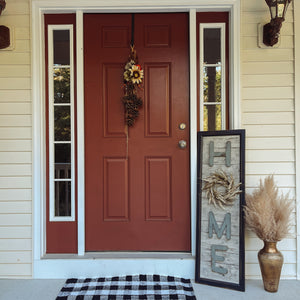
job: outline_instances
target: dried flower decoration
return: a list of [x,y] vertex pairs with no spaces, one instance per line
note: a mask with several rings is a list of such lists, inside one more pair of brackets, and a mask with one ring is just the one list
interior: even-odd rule
[[142,70],[140,65],[133,65],[130,71],[131,73],[131,81],[135,84],[140,84],[142,82],[143,76],[143,70]]
[[223,210],[227,206],[232,206],[236,200],[236,196],[241,193],[240,187],[241,183],[235,184],[234,180],[232,175],[229,175],[222,170],[219,170],[202,180],[205,182],[205,183],[201,190],[206,191],[206,196],[210,204],[212,204],[216,207],[222,208]]
[[142,105],[142,99],[138,95],[138,89],[141,88],[140,86],[142,83],[144,75],[143,71],[141,67],[138,63],[136,52],[134,45],[130,46],[130,53],[128,61],[125,66],[123,75],[124,81],[124,92],[125,94],[123,98],[123,102],[125,111],[125,123],[130,127],[134,125],[135,120],[139,115],[139,109]]
[[290,224],[290,216],[293,209],[293,200],[288,199],[289,195],[279,195],[278,189],[275,184],[273,174],[264,179],[264,181],[260,180],[260,186],[251,194],[246,194],[246,205],[244,208],[246,225],[247,224],[249,229],[253,231],[261,240],[269,242],[276,242],[281,240],[288,235]]

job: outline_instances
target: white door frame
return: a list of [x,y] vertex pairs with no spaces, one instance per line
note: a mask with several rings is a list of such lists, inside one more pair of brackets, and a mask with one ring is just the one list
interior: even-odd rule
[[[240,129],[241,114],[240,109],[240,0],[171,0],[146,0],[142,2],[138,0],[126,1],[126,7],[123,0],[98,1],[88,0],[32,0],[32,58],[33,146],[33,278],[62,278],[70,276],[122,275],[120,273],[147,273],[152,272],[165,273],[193,278],[194,274],[194,259],[196,243],[197,155],[197,99],[196,12],[201,11],[229,11],[230,21],[230,113],[230,129]],[[87,12],[111,13],[116,12],[188,12],[190,17],[190,161],[191,183],[191,245],[192,253],[175,255],[170,253],[166,255],[160,254],[133,255],[125,256],[116,255],[104,256],[100,254],[92,256],[85,253],[84,171],[84,105],[83,50],[83,14]],[[77,65],[77,153],[78,175],[78,190],[77,194],[78,208],[78,255],[45,255],[46,217],[45,201],[46,197],[46,153],[44,137],[45,127],[45,104],[44,33],[43,13],[76,13]],[[122,258],[122,262],[120,270],[120,258]]]

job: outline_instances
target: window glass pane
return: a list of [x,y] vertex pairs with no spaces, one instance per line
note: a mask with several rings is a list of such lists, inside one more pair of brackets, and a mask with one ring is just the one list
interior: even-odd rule
[[221,105],[204,105],[204,121],[203,119],[204,125],[204,131],[210,131],[221,130],[222,128],[222,122]]
[[71,125],[70,106],[55,106],[54,109],[54,131],[55,141],[70,141],[71,139]]
[[55,216],[71,216],[71,182],[69,181],[56,181],[55,184]]
[[55,178],[58,179],[71,178],[71,144],[55,144]]
[[70,103],[70,68],[55,68],[54,71],[53,75],[54,83],[54,103]]
[[53,33],[53,42],[54,64],[57,65],[70,65],[70,34],[69,30],[54,30]]
[[74,220],[73,212],[74,196],[71,191],[74,189],[74,166],[72,165],[74,157],[74,147],[73,143],[74,131],[72,133],[74,121],[73,116],[74,96],[73,44],[71,25],[55,24],[57,25],[49,25],[48,30],[50,39],[48,45],[48,61],[50,73],[48,85],[49,89],[48,100],[50,114],[49,117],[49,165],[51,169],[49,180],[51,189],[49,189],[50,197],[50,221],[59,221],[61,216],[67,218],[64,220],[70,221]]
[[205,28],[204,31],[204,63],[211,64],[216,64],[221,62],[221,29],[219,28]]
[[221,67],[205,67],[204,70],[203,75],[204,101],[205,102],[221,102]]
[[278,7],[278,17],[283,17],[284,10],[285,6],[283,2],[282,4],[279,4]]

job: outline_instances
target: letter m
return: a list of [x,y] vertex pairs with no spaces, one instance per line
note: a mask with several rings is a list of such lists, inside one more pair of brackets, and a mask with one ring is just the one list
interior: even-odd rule
[[208,228],[209,234],[209,238],[212,238],[214,230],[217,235],[217,236],[219,240],[222,236],[225,230],[226,230],[226,239],[229,240],[231,239],[231,215],[230,213],[226,213],[222,224],[220,229],[217,223],[213,212],[211,210],[209,213],[209,224]]

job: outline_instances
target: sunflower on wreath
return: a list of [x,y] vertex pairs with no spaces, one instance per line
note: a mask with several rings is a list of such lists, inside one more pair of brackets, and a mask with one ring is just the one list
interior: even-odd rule
[[144,77],[144,72],[140,65],[138,64],[135,47],[130,45],[130,53],[129,58],[125,66],[123,75],[124,81],[124,92],[125,94],[123,98],[123,102],[125,111],[125,123],[130,127],[134,125],[135,120],[139,114],[139,109],[143,104],[142,100],[138,95],[138,89],[139,89]]

